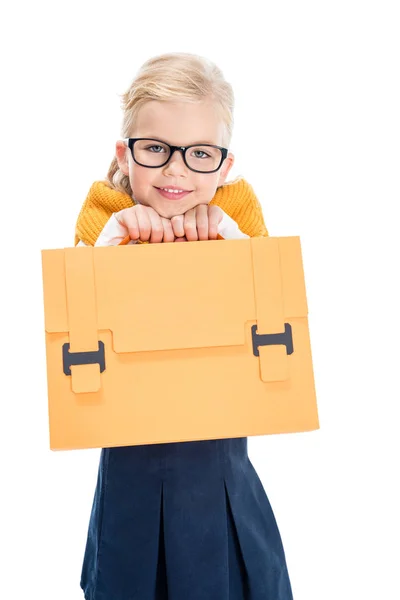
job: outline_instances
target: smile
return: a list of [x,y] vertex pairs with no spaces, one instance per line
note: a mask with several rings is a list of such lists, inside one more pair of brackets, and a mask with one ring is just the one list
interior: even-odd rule
[[161,189],[168,192],[178,193],[182,193],[183,192],[188,190],[178,190],[174,188],[175,189],[170,188],[172,189],[166,188],[159,188]]
[[159,193],[164,197],[168,199],[172,199],[173,200],[182,198],[192,192],[189,190],[181,190],[173,188],[156,188]]

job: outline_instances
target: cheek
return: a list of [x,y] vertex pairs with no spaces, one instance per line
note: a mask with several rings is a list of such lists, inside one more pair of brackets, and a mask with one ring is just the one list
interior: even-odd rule
[[[201,189],[208,190],[213,188],[217,186],[218,178],[217,173],[205,175],[197,174],[199,176],[192,179],[194,183],[196,188],[200,190]],[[193,175],[197,175],[194,172]]]
[[153,188],[154,184],[154,174],[152,170],[136,165],[130,170],[130,183],[134,194],[142,195],[146,193]]
[[215,176],[215,174],[211,174],[206,178],[203,177],[201,181],[199,181],[196,187],[198,192],[208,198],[209,202],[215,194],[217,188],[218,182],[218,177]]

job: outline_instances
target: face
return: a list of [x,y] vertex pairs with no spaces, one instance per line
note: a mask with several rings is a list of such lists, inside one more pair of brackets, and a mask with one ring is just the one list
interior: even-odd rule
[[[138,203],[154,208],[159,215],[169,219],[176,215],[180,215],[201,204],[208,204],[215,194],[217,187],[224,183],[235,159],[230,152],[219,170],[213,173],[201,173],[193,172],[185,165],[182,154],[178,151],[174,153],[167,164],[162,167],[152,168],[143,167],[134,162],[129,148],[119,140],[116,145],[116,155],[121,172],[128,175],[134,198]],[[208,100],[197,103],[148,101],[139,111],[134,129],[130,133],[130,137],[151,138],[174,145],[185,146],[196,144],[211,144],[223,146],[224,125],[214,103]],[[188,191],[186,195],[169,198],[162,194],[159,188],[172,188]]]

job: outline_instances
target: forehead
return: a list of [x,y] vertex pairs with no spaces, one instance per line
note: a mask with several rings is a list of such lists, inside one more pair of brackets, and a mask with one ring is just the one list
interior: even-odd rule
[[221,116],[215,103],[209,100],[204,100],[196,103],[188,102],[164,102],[151,100],[139,109],[132,137],[148,137],[162,140],[173,145],[189,145],[195,143],[209,143],[217,145],[222,145],[224,126]]

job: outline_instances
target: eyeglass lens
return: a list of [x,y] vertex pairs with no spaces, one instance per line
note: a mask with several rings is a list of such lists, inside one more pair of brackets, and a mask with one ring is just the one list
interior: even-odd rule
[[[138,140],[134,145],[134,157],[136,161],[145,166],[154,167],[163,165],[168,159],[170,155],[170,148],[164,143],[152,140]],[[186,160],[190,168],[203,172],[212,171],[218,168],[221,161],[222,154],[220,149],[212,147],[198,145],[200,146],[193,146],[187,149],[185,155]]]

